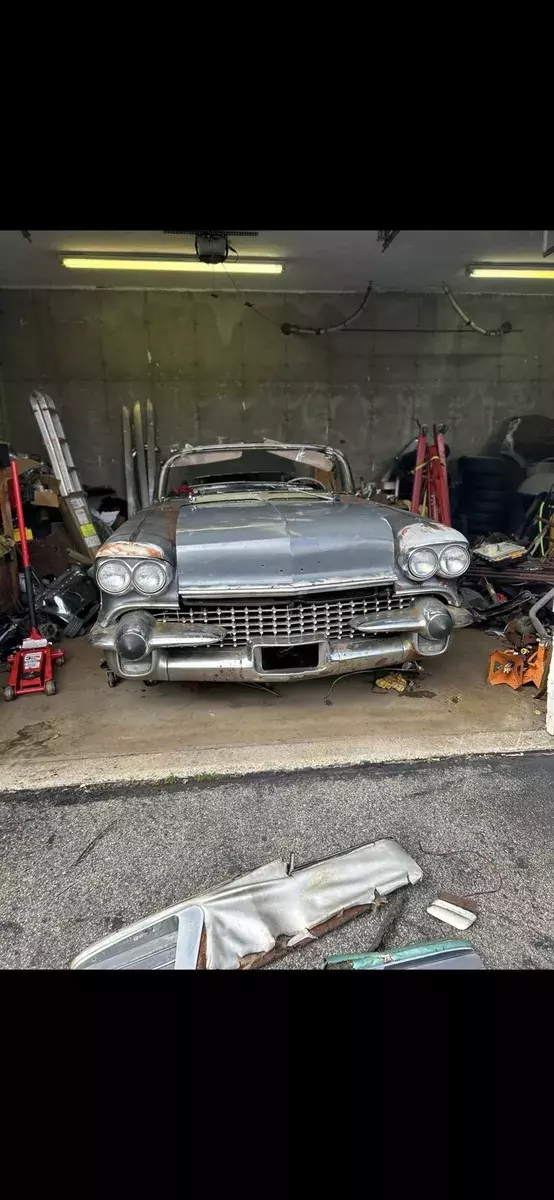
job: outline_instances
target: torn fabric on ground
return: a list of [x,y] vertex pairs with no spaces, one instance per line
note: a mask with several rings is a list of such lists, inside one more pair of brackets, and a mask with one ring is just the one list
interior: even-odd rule
[[[275,957],[350,920],[367,910],[377,898],[423,878],[421,869],[394,839],[384,839],[294,870],[283,860],[278,860],[111,934],[76,957],[71,965],[73,969],[177,969],[193,969],[248,969],[264,965]],[[199,909],[203,914],[203,925],[199,928]]]

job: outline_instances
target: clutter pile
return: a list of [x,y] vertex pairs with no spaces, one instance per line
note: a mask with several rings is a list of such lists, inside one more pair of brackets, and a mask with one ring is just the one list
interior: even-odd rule
[[538,698],[546,692],[554,631],[554,420],[540,416],[513,418],[500,442],[498,456],[461,457],[458,464],[461,479],[455,524],[466,533],[472,546],[472,561],[465,578],[467,585],[461,593],[472,613],[476,624],[504,639],[507,648],[493,650],[489,656],[488,679],[492,685],[503,683],[516,690],[530,683],[536,685]]
[[[363,491],[373,499],[421,513],[461,530],[470,542],[472,558],[461,589],[462,600],[471,613],[475,624],[502,638],[510,648],[490,652],[488,678],[491,684],[505,683],[515,689],[534,682],[541,696],[546,689],[554,627],[554,419],[538,415],[512,418],[492,443],[495,454],[458,457],[456,473],[448,474],[447,463],[451,448],[444,443],[445,426],[433,426],[433,442],[428,444],[426,426],[420,426],[419,436],[403,447],[379,483],[368,484]],[[539,629],[535,618],[539,607],[543,609]]]
[[[34,608],[37,632],[50,645],[61,636],[71,638],[83,635],[95,619],[99,606],[99,593],[93,576],[92,565],[97,551],[110,534],[127,519],[129,511],[126,499],[117,496],[110,485],[85,486],[81,484],[55,403],[48,395],[34,390],[29,399],[46,453],[15,453],[3,442],[3,465],[0,469],[0,664],[6,670],[15,651],[30,634],[31,617],[30,608]],[[146,451],[149,472],[146,501],[155,484],[156,461],[153,409],[149,404],[147,414],[148,440]],[[24,529],[17,517],[12,464],[15,464],[21,497]],[[24,571],[23,544],[28,550],[29,572]]]

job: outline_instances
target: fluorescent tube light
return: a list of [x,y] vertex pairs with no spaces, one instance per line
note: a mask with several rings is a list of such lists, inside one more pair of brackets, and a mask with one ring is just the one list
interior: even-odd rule
[[61,264],[67,268],[82,270],[107,270],[111,271],[136,270],[183,272],[210,275],[214,272],[221,274],[241,274],[280,275],[284,264],[260,260],[247,262],[243,260],[216,264],[201,263],[195,259],[163,257],[115,256],[64,255],[61,259]]
[[514,264],[489,264],[470,266],[466,270],[467,275],[474,278],[493,279],[539,279],[554,280],[554,267],[547,267],[537,264],[524,264],[520,265]]

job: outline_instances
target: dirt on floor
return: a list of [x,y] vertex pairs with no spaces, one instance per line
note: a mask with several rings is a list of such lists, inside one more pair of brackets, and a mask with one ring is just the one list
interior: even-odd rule
[[544,730],[546,702],[536,700],[536,689],[531,685],[517,692],[506,686],[492,686],[485,680],[489,653],[501,643],[476,629],[457,630],[447,653],[431,662],[405,693],[375,690],[373,673],[281,685],[266,689],[253,685],[225,684],[164,684],[148,687],[140,682],[123,681],[110,690],[98,655],[85,638],[65,641],[66,664],[57,670],[58,694],[51,698],[39,694],[1,705],[0,730],[0,754],[6,762],[58,757],[128,755],[211,747],[264,744],[328,739],[407,736],[419,739],[439,734],[515,733]]

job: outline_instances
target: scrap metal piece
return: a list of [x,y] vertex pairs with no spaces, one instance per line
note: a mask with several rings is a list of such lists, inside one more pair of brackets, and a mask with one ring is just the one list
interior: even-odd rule
[[178,929],[175,958],[175,969],[196,970],[204,923],[204,913],[200,906],[194,905],[183,910],[178,919]]
[[129,518],[135,515],[139,508],[136,492],[132,448],[132,438],[129,409],[125,404],[122,408],[122,421],[125,477],[127,508],[127,513]]
[[552,601],[551,610],[554,609],[554,586],[536,602],[529,612],[529,618],[537,632],[540,638],[544,643],[549,643],[551,639],[544,626],[537,616],[538,611],[547,604]]
[[148,484],[147,475],[144,436],[141,407],[140,402],[136,402],[133,407],[133,425],[138,482],[139,500],[142,509],[148,508],[149,503]]
[[494,539],[494,535],[490,539],[484,541],[478,545],[473,547],[473,554],[477,557],[482,558],[491,563],[508,561],[509,560],[516,560],[525,556],[528,551],[528,547],[507,539],[499,542]]
[[477,918],[477,914],[473,909],[470,901],[461,900],[457,903],[457,898],[440,895],[426,910],[428,914],[445,923],[457,929],[464,931],[470,927]]
[[71,964],[71,969],[179,969],[180,921],[192,908],[203,910],[203,926],[195,969],[250,969],[265,965],[274,958],[343,924],[369,910],[375,900],[423,878],[421,868],[397,842],[391,839],[383,839],[349,852],[289,871],[290,861],[277,860],[210,891],[194,897],[109,935],[77,956]]
[[469,941],[459,940],[426,943],[377,952],[370,952],[359,954],[335,954],[325,958],[322,969],[382,970],[387,969],[431,970],[486,969]]
[[148,492],[148,501],[151,506],[154,502],[157,469],[156,456],[155,419],[153,406],[149,397],[146,401],[146,448],[147,470]]

